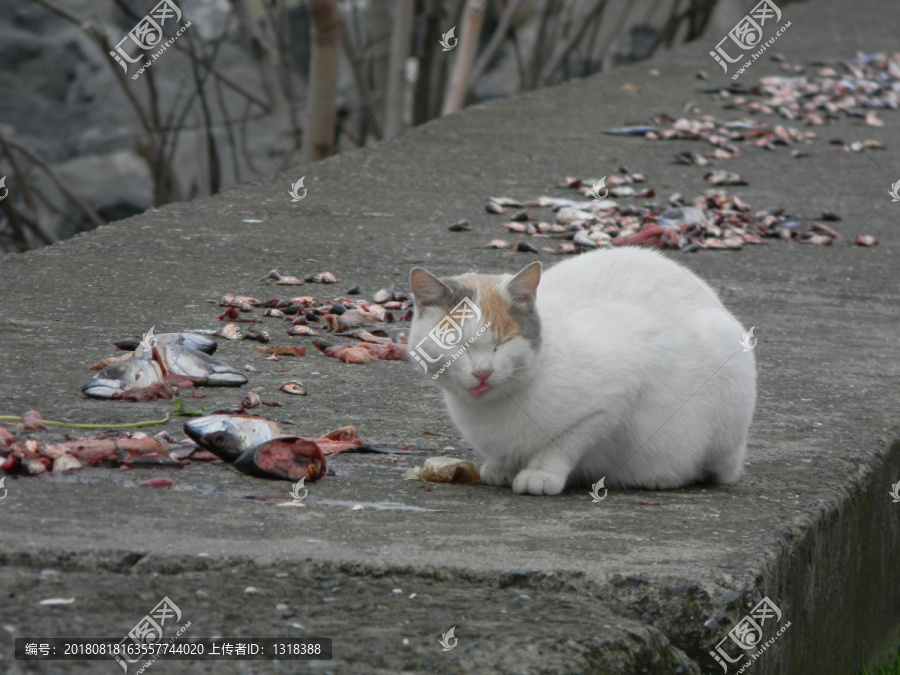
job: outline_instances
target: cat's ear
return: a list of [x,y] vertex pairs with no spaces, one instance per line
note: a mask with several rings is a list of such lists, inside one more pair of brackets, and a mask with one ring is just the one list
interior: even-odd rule
[[411,270],[409,279],[412,291],[415,296],[416,304],[421,307],[434,306],[449,306],[452,295],[451,289],[438,278],[423,268],[417,267]]
[[535,261],[525,267],[506,283],[506,289],[512,302],[530,305],[534,303],[536,295],[536,291],[541,278],[542,266],[540,262]]

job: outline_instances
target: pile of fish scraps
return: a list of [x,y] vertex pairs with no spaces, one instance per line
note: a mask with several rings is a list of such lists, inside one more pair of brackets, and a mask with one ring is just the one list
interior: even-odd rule
[[[555,213],[555,220],[540,218],[525,210],[518,210],[509,221],[502,224],[508,231],[556,245],[539,247],[525,239],[514,242],[499,239],[486,243],[485,248],[510,249],[525,253],[578,254],[597,248],[629,245],[686,251],[740,249],[747,245],[763,245],[771,239],[817,245],[831,245],[843,236],[825,222],[840,221],[838,214],[825,212],[817,219],[806,219],[786,213],[782,210],[754,212],[750,205],[737,196],[719,188],[712,188],[688,202],[678,193],[669,196],[667,205],[652,203],[641,205],[622,204],[607,198],[585,201],[547,196],[525,202],[503,197],[490,197],[485,207],[488,213],[503,215],[510,209],[548,208]],[[641,197],[647,198],[655,196],[654,190],[635,190],[629,184],[645,181],[644,176],[626,171],[622,174],[608,177],[608,196]],[[596,182],[569,177],[560,186],[589,194]],[[852,243],[865,246],[878,244],[874,237],[857,237]]]
[[[792,75],[761,77],[756,86],[748,90],[714,90],[717,95],[726,100],[725,109],[742,109],[752,114],[776,115],[789,120],[797,120],[811,126],[820,126],[843,117],[865,126],[882,127],[884,123],[878,116],[878,110],[897,110],[900,105],[900,53],[882,52],[829,62],[819,62],[807,66],[782,63],[781,67]],[[843,139],[830,141],[842,150],[858,152],[864,149],[885,149],[876,142],[859,146],[847,145]]]
[[143,467],[158,468],[180,468],[194,461],[206,462],[216,460],[217,456],[191,444],[189,448],[177,443],[164,431],[152,437],[141,431],[128,432],[113,430],[104,430],[91,437],[75,438],[69,434],[49,433],[39,413],[32,410],[22,415],[11,431],[0,426],[0,470],[6,474],[33,476],[49,472],[57,474],[98,466],[117,467],[124,469]]
[[[725,102],[724,109],[745,111],[751,115],[774,115],[808,126],[821,126],[848,118],[860,125],[879,128],[885,124],[878,114],[879,110],[896,110],[900,104],[900,54],[878,53],[809,66],[781,64],[791,75],[762,77],[751,89],[735,86],[702,90]],[[675,162],[705,166],[710,159],[729,159],[740,156],[737,142],[769,150],[788,146],[809,145],[818,137],[814,132],[749,118],[730,121],[717,120],[714,115],[701,115],[695,118],[660,115],[652,120],[653,125],[639,125],[606,130],[605,134],[638,136],[653,140],[683,140],[702,141],[716,148],[704,157],[690,153],[677,154]],[[851,152],[886,149],[881,142],[871,139],[848,142],[844,133],[828,142],[840,151]],[[796,158],[806,157],[810,154],[795,146],[790,153]],[[699,112],[698,107],[691,105],[689,110]]]
[[[705,249],[739,249],[748,244],[764,244],[769,239],[829,246],[843,237],[827,223],[841,220],[836,214],[825,212],[820,218],[806,219],[777,210],[755,212],[738,197],[720,189],[708,190],[688,202],[679,193],[669,197],[667,205],[620,205],[611,198],[653,199],[654,189],[636,189],[631,185],[645,182],[645,177],[622,167],[617,175],[599,180],[565,179],[560,187],[575,189],[594,200],[588,202],[546,196],[524,203],[508,198],[490,198],[484,207],[490,214],[505,214],[511,208],[551,207],[557,214],[553,223],[519,209],[503,225],[509,232],[568,241],[553,247],[538,247],[528,241],[491,240],[485,247],[532,253],[576,254],[598,247],[634,245],[690,251]],[[764,77],[751,89],[735,86],[703,90],[725,102],[725,109],[746,111],[750,116],[776,115],[812,128],[848,118],[868,127],[883,127],[878,110],[896,110],[900,104],[900,54],[880,53],[811,66],[819,69],[806,75],[802,66],[781,65],[793,75]],[[660,115],[647,124],[604,130],[605,134],[640,137],[652,140],[683,140],[704,142],[714,148],[706,154],[684,151],[674,155],[675,163],[702,167],[741,156],[740,145],[770,150],[791,146],[794,158],[806,157],[818,135],[810,130],[747,117],[737,120],[719,120],[715,115],[703,114],[695,104],[689,104],[683,117]],[[733,171],[706,170],[702,179],[716,188],[746,185],[746,181]],[[849,141],[838,137],[829,143],[844,151],[885,149],[878,140]],[[879,243],[872,235],[862,235],[844,243],[871,247]],[[460,221],[447,228],[459,232],[471,229],[467,221]]]
[[[22,415],[11,431],[0,425],[0,472],[32,477],[48,472],[59,474],[91,467],[146,468],[182,468],[193,462],[213,462],[230,464],[240,471],[253,476],[296,481],[303,479],[312,482],[327,474],[325,457],[347,452],[363,452],[395,455],[408,453],[406,446],[393,450],[394,441],[369,442],[360,438],[353,426],[345,426],[315,439],[286,434],[275,421],[258,416],[214,414],[196,418],[184,424],[184,432],[191,441],[177,442],[165,431],[150,437],[146,433],[104,430],[91,437],[73,438],[68,434],[51,434],[37,410]],[[172,486],[171,479],[152,479],[141,484],[152,486]]]
[[[340,338],[353,338],[359,341],[342,343],[318,339],[312,341],[313,346],[326,355],[351,364],[361,364],[377,360],[407,360],[406,335],[402,332],[392,336],[387,331],[388,327],[397,323],[411,321],[413,314],[413,300],[408,293],[397,291],[392,287],[378,290],[370,301],[356,296],[360,293],[359,286],[353,286],[343,295],[324,301],[311,296],[262,299],[229,293],[219,300],[218,305],[228,309],[217,318],[221,321],[231,322],[222,329],[210,334],[234,340],[251,339],[267,342],[271,339],[269,332],[258,328],[244,331],[236,323],[262,323],[263,319],[252,316],[253,310],[261,309],[263,318],[279,319],[288,324],[286,331],[289,336],[319,338],[328,333]],[[327,272],[301,279],[272,270],[261,281],[268,284],[283,285],[297,285],[323,275],[334,276]],[[270,355],[270,360],[278,360],[279,353]]]

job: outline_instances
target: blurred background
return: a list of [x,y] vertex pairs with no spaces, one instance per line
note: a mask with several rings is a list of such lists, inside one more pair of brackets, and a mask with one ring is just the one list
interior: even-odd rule
[[[480,101],[544,87],[644,59],[658,51],[706,36],[711,48],[755,4],[729,0],[499,0],[0,0],[0,255],[43,246],[166,203],[189,200],[401,134],[405,130]],[[710,73],[719,67],[710,59]]]

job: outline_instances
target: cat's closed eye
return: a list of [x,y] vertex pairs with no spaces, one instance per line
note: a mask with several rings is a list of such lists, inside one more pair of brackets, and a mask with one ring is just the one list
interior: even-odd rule
[[498,347],[509,342],[515,338],[508,338],[506,339],[501,341],[497,343],[494,347],[493,351],[496,352],[498,348]]

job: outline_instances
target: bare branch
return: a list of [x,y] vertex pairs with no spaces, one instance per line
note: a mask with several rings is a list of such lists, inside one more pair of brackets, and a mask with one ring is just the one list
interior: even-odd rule
[[[9,146],[22,154],[46,173],[59,191],[67,198],[72,201],[93,224],[97,227],[107,224],[90,205],[72,192],[59,178],[56,172],[44,161],[36,154],[27,148],[11,140],[5,140],[4,146],[7,142]],[[34,214],[37,218],[36,210]]]
[[361,113],[364,121],[362,126],[371,125],[373,133],[377,139],[382,139],[382,132],[379,116],[373,109],[369,86],[364,70],[364,57],[351,32],[349,22],[344,18],[344,25],[340,33],[342,46],[347,57],[360,99]]
[[436,58],[440,53],[438,49],[442,32],[441,23],[445,16],[441,0],[425,0],[420,33],[421,37],[419,41],[418,52],[418,74],[414,89],[413,100],[412,121],[413,125],[421,124],[431,119],[431,89],[435,84],[435,74]]
[[270,46],[270,42],[263,33],[254,16],[248,0],[232,0],[242,30],[250,48],[251,56],[259,72],[263,88],[266,92],[270,104],[275,130],[277,150],[282,156],[289,155],[299,144],[300,133],[293,112],[293,108],[279,81],[276,57]]
[[469,75],[476,55],[479,36],[481,32],[487,0],[467,0],[464,23],[459,40],[457,59],[448,92],[442,110],[442,115],[450,114],[464,107],[468,87]]
[[469,78],[469,87],[472,88],[483,74],[506,39],[513,20],[524,0],[511,0],[506,6],[490,41],[476,61]]
[[388,87],[388,76],[390,60],[390,43],[392,31],[391,8],[391,0],[371,0],[369,16],[370,33],[368,54],[370,58],[371,74],[374,91],[373,104],[375,112],[379,115],[379,119],[383,121],[384,117],[381,113],[384,108]]
[[335,133],[337,87],[341,25],[340,15],[334,0],[310,0],[311,32],[311,46],[310,79],[307,106],[307,119],[301,158],[305,162],[325,159],[333,154]]
[[606,6],[608,0],[595,0],[594,4],[580,20],[576,29],[566,42],[558,45],[547,65],[542,72],[541,81],[544,86],[551,84],[553,76],[582,38],[593,20],[602,13]]
[[391,138],[399,134],[403,130],[406,95],[406,65],[410,50],[414,5],[414,0],[397,0],[394,4],[393,30],[390,48],[390,56],[387,87],[384,106],[385,112],[384,132],[385,138]]

